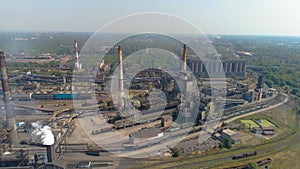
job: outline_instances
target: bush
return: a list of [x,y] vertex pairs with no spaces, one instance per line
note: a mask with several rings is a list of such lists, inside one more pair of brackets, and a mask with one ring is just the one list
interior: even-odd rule
[[172,157],[176,158],[180,156],[180,150],[175,150],[173,153]]
[[225,148],[224,142],[223,144],[222,141],[219,145],[219,148],[223,148],[221,149]]
[[29,143],[25,140],[21,140],[20,143],[22,145],[27,144]]
[[247,168],[248,169],[257,169],[258,167],[257,163],[248,163]]
[[228,126],[228,123],[223,122],[222,125],[222,127]]

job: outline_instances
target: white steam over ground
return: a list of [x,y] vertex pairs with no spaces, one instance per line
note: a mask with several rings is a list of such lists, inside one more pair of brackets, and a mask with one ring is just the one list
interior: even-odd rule
[[54,144],[54,136],[52,132],[50,127],[47,125],[43,126],[40,122],[34,122],[36,123],[32,123],[33,128],[34,128],[33,132],[31,134],[32,138],[35,142],[40,143],[44,145],[50,145]]

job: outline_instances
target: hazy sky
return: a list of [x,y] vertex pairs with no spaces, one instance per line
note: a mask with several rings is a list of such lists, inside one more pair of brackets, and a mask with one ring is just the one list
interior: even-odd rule
[[194,24],[205,33],[212,34],[249,34],[290,35],[295,35],[300,36],[300,0],[0,0],[0,30],[37,31],[95,31],[106,23],[123,16],[139,12],[160,12],[167,13],[181,17]]

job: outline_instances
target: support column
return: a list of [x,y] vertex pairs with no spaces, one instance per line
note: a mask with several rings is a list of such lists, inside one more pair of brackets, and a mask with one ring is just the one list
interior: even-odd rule
[[207,72],[211,72],[210,66],[210,62],[207,62],[206,64],[206,68]]
[[223,71],[226,72],[227,72],[227,63],[225,63],[227,62],[223,63]]
[[241,72],[241,62],[238,62],[238,72]]
[[195,72],[199,72],[198,65],[199,67],[199,63],[197,61],[195,64]]
[[238,62],[235,62],[235,68],[234,72],[238,72]]
[[230,62],[229,63],[229,72],[232,72],[232,64],[234,63]]
[[203,66],[204,66],[203,62],[200,62],[200,72],[203,73]]
[[215,62],[215,72],[219,72],[219,63],[217,62]]
[[191,62],[191,66],[192,72],[195,72],[194,66],[194,62],[192,60]]
[[242,72],[245,72],[246,66],[245,62],[243,63],[242,64]]

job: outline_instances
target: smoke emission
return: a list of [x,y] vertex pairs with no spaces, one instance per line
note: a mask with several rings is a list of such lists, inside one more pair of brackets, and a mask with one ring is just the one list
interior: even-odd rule
[[31,134],[32,138],[34,141],[43,145],[50,145],[54,144],[54,136],[52,132],[50,127],[47,125],[43,126],[40,122],[35,122],[37,123],[32,123],[32,125],[34,129],[32,133]]

